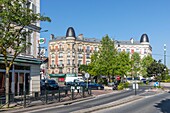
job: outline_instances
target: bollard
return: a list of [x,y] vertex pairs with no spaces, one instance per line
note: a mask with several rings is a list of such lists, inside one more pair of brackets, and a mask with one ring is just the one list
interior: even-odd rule
[[60,102],[60,97],[61,99],[60,92],[60,88],[58,91],[59,95],[58,93],[59,99],[58,101]]
[[92,95],[92,91],[91,88],[89,88],[90,92],[90,97]]
[[83,96],[84,99],[85,97],[85,87],[83,87],[83,92],[82,90]]
[[26,108],[26,91],[24,91],[24,108]]
[[48,102],[47,99],[48,101],[48,93],[46,88],[45,93],[45,104],[49,103]]
[[71,89],[72,93],[72,97],[71,95],[72,98],[70,99],[74,100],[74,89]]

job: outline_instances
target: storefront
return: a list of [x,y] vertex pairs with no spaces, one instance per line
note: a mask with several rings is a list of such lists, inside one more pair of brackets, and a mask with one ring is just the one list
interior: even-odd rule
[[59,85],[64,85],[66,77],[77,77],[77,74],[49,74],[50,78],[55,79],[57,83],[61,84]]
[[[9,87],[10,93],[12,93],[16,95],[22,95],[24,90],[28,94],[30,92],[39,92],[40,90],[40,65],[41,61],[34,58],[17,57],[13,65],[10,70],[9,77]],[[0,56],[0,94],[5,93],[5,64],[3,64],[3,58],[4,57]]]

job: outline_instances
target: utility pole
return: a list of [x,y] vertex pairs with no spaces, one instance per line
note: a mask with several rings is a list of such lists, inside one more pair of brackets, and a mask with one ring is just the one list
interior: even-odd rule
[[166,44],[164,44],[164,64],[166,67]]

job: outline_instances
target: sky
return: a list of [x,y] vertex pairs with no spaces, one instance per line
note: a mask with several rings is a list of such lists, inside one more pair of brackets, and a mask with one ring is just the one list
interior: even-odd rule
[[170,0],[39,0],[41,1],[40,5],[40,9],[41,15],[47,16],[51,18],[52,22],[48,23],[49,22],[41,22],[41,26],[42,30],[48,30],[48,32],[41,32],[41,38],[46,38],[46,43],[40,46],[44,47],[44,46],[48,48],[48,42],[50,39],[50,34],[54,34],[56,36],[65,36],[68,27],[73,27],[77,37],[80,33],[84,35],[84,37],[92,38],[96,38],[100,39],[107,34],[112,38],[116,40],[130,40],[130,38],[134,38],[134,40],[140,40],[142,34],[146,33],[149,38],[150,44],[152,47],[153,58],[157,60],[162,59],[162,63],[164,63],[164,44],[166,44],[166,64],[170,69]]

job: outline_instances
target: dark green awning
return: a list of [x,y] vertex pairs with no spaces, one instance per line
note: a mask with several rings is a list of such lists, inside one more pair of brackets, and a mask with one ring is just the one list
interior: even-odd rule
[[50,77],[65,77],[65,74],[49,74]]
[[66,77],[77,77],[77,74],[75,73],[71,74],[66,74]]

